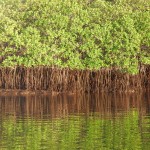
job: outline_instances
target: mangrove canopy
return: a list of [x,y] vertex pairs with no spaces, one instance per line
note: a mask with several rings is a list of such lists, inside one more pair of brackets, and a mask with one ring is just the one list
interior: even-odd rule
[[29,67],[46,66],[62,68],[79,69],[83,70],[88,69],[93,70],[98,70],[101,68],[108,68],[113,67],[120,68],[124,72],[128,72],[133,74],[137,73],[141,64],[150,64],[150,0],[41,0],[0,0],[0,67],[11,67],[22,66]]

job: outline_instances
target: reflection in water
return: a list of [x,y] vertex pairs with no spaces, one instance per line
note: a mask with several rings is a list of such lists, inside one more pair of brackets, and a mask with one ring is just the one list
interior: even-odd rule
[[111,94],[107,95],[102,93],[98,95],[95,94],[91,95],[61,95],[53,96],[47,95],[7,96],[0,96],[0,149],[20,150],[24,149],[31,150],[45,149],[50,150],[70,150],[74,149],[97,150],[145,150],[149,150],[150,144],[150,95],[146,94]]

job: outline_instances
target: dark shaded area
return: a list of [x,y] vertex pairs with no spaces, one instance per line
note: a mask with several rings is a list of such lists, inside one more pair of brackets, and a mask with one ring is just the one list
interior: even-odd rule
[[125,92],[123,91],[129,92],[142,91],[149,90],[150,88],[150,66],[148,65],[144,65],[139,67],[139,74],[135,75],[130,75],[126,73],[122,73],[119,69],[115,68],[110,68],[102,69],[97,71],[85,70],[79,70],[63,69],[46,67],[40,66],[42,67],[34,67],[28,68],[24,67],[6,68],[0,68],[0,89],[4,89],[7,90],[11,89],[16,90],[43,90],[53,92],[72,92],[70,93],[79,92],[96,92],[101,91],[112,92],[116,91]]

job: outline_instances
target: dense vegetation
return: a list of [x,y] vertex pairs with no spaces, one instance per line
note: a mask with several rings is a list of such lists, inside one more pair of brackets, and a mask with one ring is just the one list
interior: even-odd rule
[[125,71],[132,73],[137,73],[139,64],[150,64],[150,0],[41,0],[0,0],[0,66],[4,67],[25,66],[29,67],[36,66],[56,66],[61,68],[68,67],[72,69],[96,69],[114,67],[118,67]]

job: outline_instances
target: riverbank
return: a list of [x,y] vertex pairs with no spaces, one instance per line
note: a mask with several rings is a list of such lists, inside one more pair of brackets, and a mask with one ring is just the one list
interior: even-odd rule
[[1,11],[0,16],[1,20],[0,25],[0,89],[10,90],[32,91],[46,91],[52,93],[98,92],[100,91],[111,92],[133,92],[147,90],[150,86],[150,40],[149,36],[150,30],[149,26],[150,18],[150,4],[144,0],[136,0],[136,2],[129,0],[93,0],[89,2],[86,0],[79,1],[65,0],[66,1],[58,0],[41,0],[22,1],[14,0],[1,0],[0,5]]
[[56,93],[64,93],[69,92],[67,93],[86,92],[98,92],[102,91],[107,92],[129,92],[144,91],[150,89],[150,65],[144,65],[139,68],[139,73],[136,75],[129,75],[131,74],[121,72],[121,70],[114,68],[109,68],[92,71],[90,70],[80,70],[63,69],[47,67],[32,67],[28,68],[26,67],[4,68],[0,68],[0,87],[1,91],[3,90],[7,91],[8,90],[16,90],[27,91],[44,91]]

